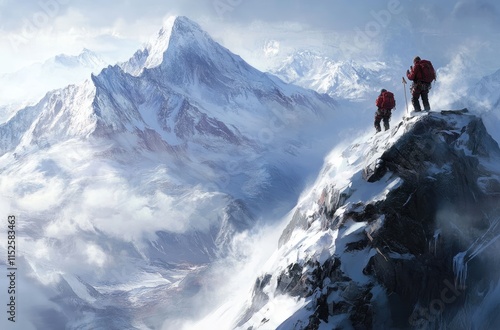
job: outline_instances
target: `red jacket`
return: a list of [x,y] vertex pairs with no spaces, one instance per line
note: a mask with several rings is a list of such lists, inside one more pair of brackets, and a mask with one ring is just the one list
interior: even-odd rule
[[382,107],[383,100],[383,96],[381,95],[380,94],[376,100],[376,104],[377,108],[381,109]]
[[407,71],[407,78],[412,81],[421,79],[422,74],[419,65],[416,65],[421,61],[419,61],[415,63],[414,64],[411,68],[411,70]]

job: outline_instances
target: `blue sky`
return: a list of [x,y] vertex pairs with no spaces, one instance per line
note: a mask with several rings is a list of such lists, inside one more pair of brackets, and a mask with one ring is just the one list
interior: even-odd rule
[[425,57],[434,58],[443,65],[451,60],[456,52],[467,52],[471,59],[480,63],[485,73],[500,68],[500,62],[496,55],[500,49],[497,41],[500,34],[500,7],[496,2],[484,0],[439,1],[427,0],[413,1],[393,0],[373,1],[309,0],[274,0],[168,0],[124,1],[110,0],[105,2],[77,0],[0,0],[0,73],[11,72],[34,61],[40,61],[60,53],[77,54],[84,46],[104,55],[111,61],[126,59],[160,28],[164,19],[170,15],[184,15],[196,21],[217,40],[255,65],[260,55],[254,50],[261,47],[269,40],[279,40],[283,51],[311,46],[332,51],[334,56],[349,58],[353,57],[384,58],[399,53],[403,59],[417,53]]

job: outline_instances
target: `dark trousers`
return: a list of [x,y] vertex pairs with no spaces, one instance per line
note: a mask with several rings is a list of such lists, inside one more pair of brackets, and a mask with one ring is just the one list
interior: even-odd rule
[[420,104],[419,99],[421,96],[425,112],[430,110],[430,106],[428,96],[429,91],[431,87],[431,84],[427,83],[419,82],[416,83],[414,82],[411,88],[412,97],[411,101],[414,108],[414,111],[421,111],[421,107]]
[[382,131],[381,130],[380,122],[383,121],[384,125],[384,129],[387,130],[390,128],[389,123],[391,115],[391,110],[383,109],[378,109],[375,114],[375,118],[374,125],[377,131],[378,132]]

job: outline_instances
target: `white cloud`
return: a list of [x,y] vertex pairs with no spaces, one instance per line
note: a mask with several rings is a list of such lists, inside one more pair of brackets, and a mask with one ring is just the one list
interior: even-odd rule
[[457,54],[447,66],[440,68],[437,72],[437,81],[434,85],[434,90],[431,90],[430,97],[431,97],[430,101],[432,102],[431,107],[435,109],[448,109],[456,101],[463,97],[467,90],[469,83],[464,77],[469,69],[465,64],[465,60],[463,54]]
[[102,267],[106,264],[107,260],[106,254],[96,245],[94,244],[88,244],[85,250],[85,253],[87,257],[87,261],[89,265],[94,266]]
[[274,40],[270,40],[264,44],[264,54],[268,57],[276,56],[279,53],[280,49],[280,45],[279,41]]

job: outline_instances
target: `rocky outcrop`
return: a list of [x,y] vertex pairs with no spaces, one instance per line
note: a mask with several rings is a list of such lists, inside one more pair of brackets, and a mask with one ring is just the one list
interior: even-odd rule
[[[377,140],[365,155],[370,161],[355,172],[347,188],[337,188],[333,181],[319,194],[314,211],[298,209],[280,239],[282,248],[292,243],[294,234],[317,235],[319,229],[332,238],[329,258],[318,258],[317,254],[289,266],[278,274],[275,293],[301,297],[307,300],[308,321],[301,320],[289,325],[295,329],[318,329],[321,324],[327,323],[337,329],[351,328],[358,329],[431,329],[462,324],[464,329],[472,321],[463,314],[476,308],[480,303],[473,298],[492,290],[487,283],[497,283],[500,279],[500,267],[491,265],[499,258],[485,253],[461,270],[456,257],[462,253],[471,260],[488,247],[492,249],[500,233],[496,231],[496,221],[500,218],[499,195],[499,168],[494,166],[500,158],[500,150],[497,143],[488,134],[480,118],[462,112],[433,113],[401,123],[389,135],[395,142],[388,143]],[[370,190],[370,184],[380,188],[384,193],[362,199],[357,192]],[[465,270],[465,283],[461,283],[458,272]],[[362,265],[353,266],[353,257]],[[301,250],[303,243],[291,247]],[[488,276],[483,273],[483,269],[489,269]],[[361,274],[357,273],[355,267],[361,269]]]

